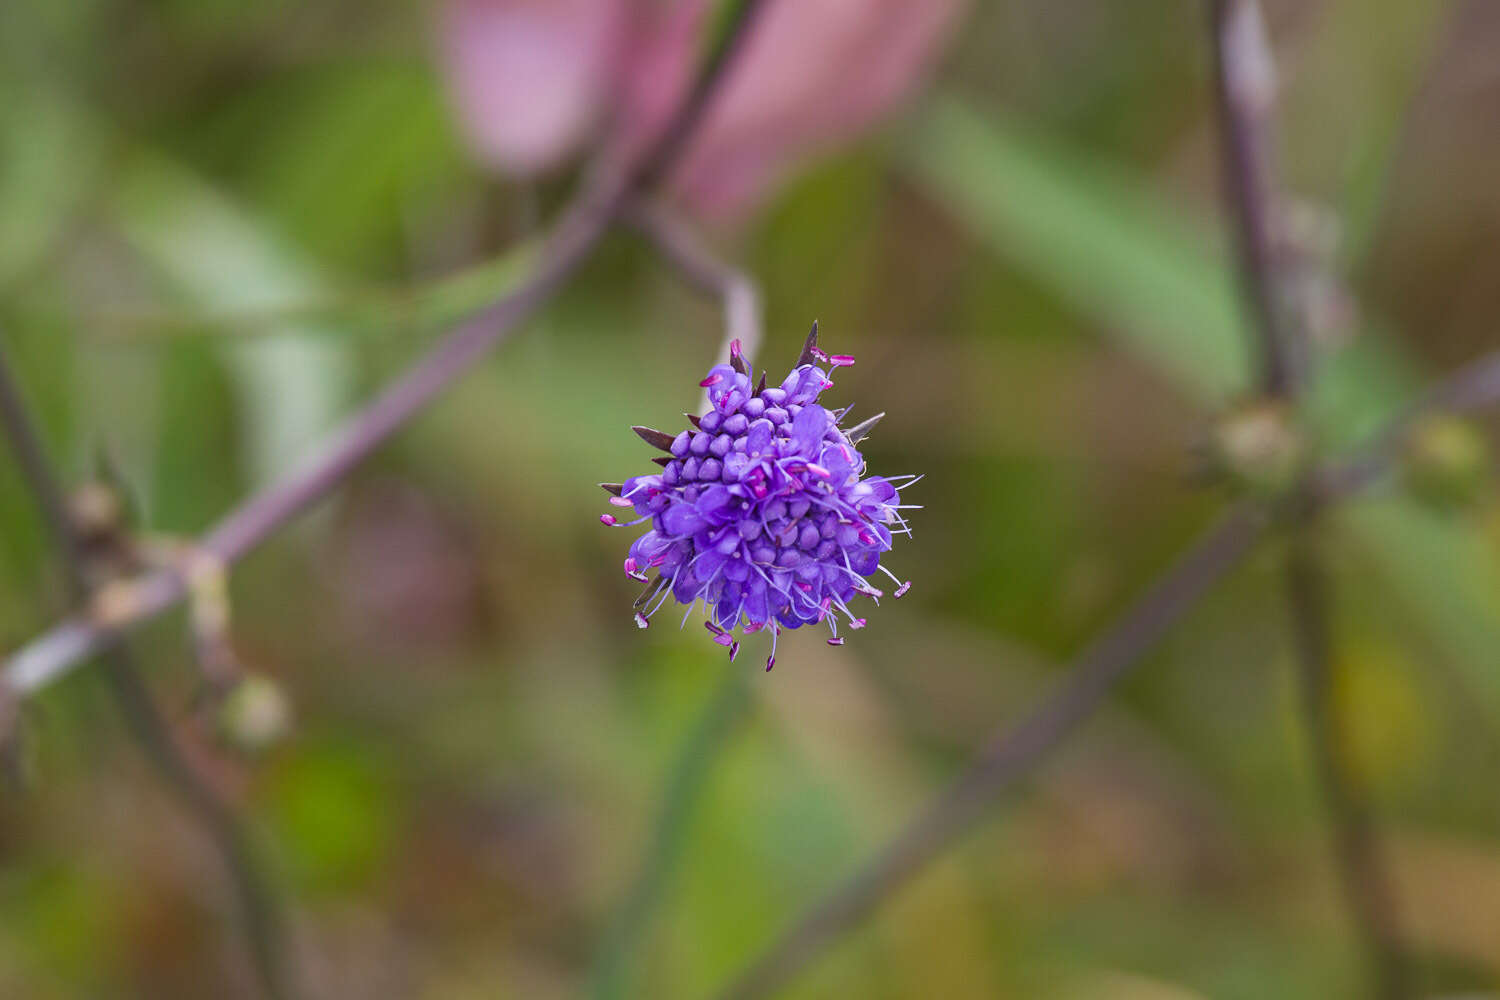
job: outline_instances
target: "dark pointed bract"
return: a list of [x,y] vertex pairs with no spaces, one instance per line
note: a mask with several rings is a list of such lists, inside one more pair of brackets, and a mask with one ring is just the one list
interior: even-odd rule
[[814,364],[819,360],[816,353],[818,345],[817,341],[818,335],[818,323],[815,319],[808,335],[797,363],[798,366]]
[[846,431],[846,436],[851,444],[857,444],[865,438],[879,421],[884,417],[885,413],[881,412],[865,420]]
[[664,451],[670,451],[673,442],[674,436],[658,430],[637,425],[632,427],[633,431],[643,440],[650,445]]
[[659,594],[671,582],[668,578],[658,575],[645,587],[633,605],[633,609],[640,609]]

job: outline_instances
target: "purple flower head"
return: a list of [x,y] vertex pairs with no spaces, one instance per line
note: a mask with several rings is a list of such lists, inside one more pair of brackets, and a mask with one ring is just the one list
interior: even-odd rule
[[[880,416],[846,429],[839,425],[847,410],[831,411],[818,404],[819,395],[833,384],[819,361],[832,368],[854,364],[852,356],[828,356],[817,347],[815,324],[798,365],[779,386],[754,385],[737,341],[731,347],[731,363],[713,367],[701,384],[706,389],[710,408],[676,436],[640,427],[634,429],[644,440],[669,454],[656,460],[662,471],[605,486],[615,507],[632,507],[637,517],[623,526],[650,524],[632,545],[624,564],[625,574],[648,584],[634,607],[640,628],[671,598],[691,609],[701,598],[709,614],[705,627],[733,660],[740,646],[734,631],[748,634],[768,627],[773,635],[767,669],[773,667],[779,631],[822,622],[832,629],[831,645],[841,645],[838,617],[844,615],[851,630],[866,625],[848,606],[858,593],[877,599],[884,594],[867,579],[881,571],[896,583],[895,598],[910,587],[880,565],[880,555],[891,548],[893,534],[909,534],[898,492],[917,478],[868,476],[857,446]],[[622,525],[612,514],[604,514],[603,524]]]

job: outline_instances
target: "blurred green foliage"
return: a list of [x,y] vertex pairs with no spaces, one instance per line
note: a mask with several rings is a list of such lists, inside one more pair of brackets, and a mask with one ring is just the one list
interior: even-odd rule
[[[361,470],[341,493],[234,573],[236,649],[290,693],[299,724],[286,744],[251,762],[216,747],[190,708],[196,685],[180,618],[150,628],[140,643],[159,697],[213,778],[253,816],[295,907],[298,954],[319,997],[579,996],[652,849],[666,858],[620,974],[624,996],[699,996],[721,983],[794,913],[881,843],[1204,525],[1223,498],[1191,481],[1189,451],[1244,390],[1250,359],[1219,211],[1200,4],[975,3],[935,87],[882,135],[813,167],[748,224],[714,239],[762,283],[770,336],[759,362],[780,369],[815,316],[829,345],[859,356],[833,392],[885,418],[867,453],[876,471],[921,472],[914,538],[893,555],[917,586],[839,651],[794,634],[770,676],[742,657],[748,703],[716,741],[700,739],[730,669],[696,628],[635,630],[619,565],[625,537],[599,529],[597,483],[641,472],[649,458],[628,425],[675,426],[721,337],[718,307],[695,298],[631,235],[618,235],[541,317]],[[0,331],[67,477],[78,482],[107,451],[141,501],[145,531],[195,533],[276,472],[449,325],[524,275],[537,227],[566,197],[574,177],[521,185],[486,176],[465,159],[431,63],[430,11],[418,2],[233,4],[154,0],[0,4]],[[1361,960],[1339,904],[1297,717],[1274,553],[1254,559],[1178,631],[1079,742],[791,991],[792,996],[1317,999],[1358,995]],[[1285,73],[1283,165],[1297,192],[1339,219],[1343,238],[1317,265],[1351,288],[1359,311],[1327,344],[1309,421],[1326,449],[1357,443],[1436,371],[1491,344],[1500,277],[1493,58],[1500,27],[1483,2],[1268,4]],[[1500,967],[1500,814],[1492,780],[1500,753],[1500,508],[1488,490],[1459,511],[1426,508],[1389,482],[1322,525],[1337,596],[1338,692],[1357,721],[1347,752],[1374,786],[1424,985],[1433,993],[1496,988]],[[29,708],[38,780],[0,793],[0,997],[248,995],[214,858],[152,783],[88,671],[78,673]],[[57,617],[61,592],[33,510],[10,463],[0,461],[0,648],[14,649]],[[674,812],[667,791],[684,772],[698,793]]]

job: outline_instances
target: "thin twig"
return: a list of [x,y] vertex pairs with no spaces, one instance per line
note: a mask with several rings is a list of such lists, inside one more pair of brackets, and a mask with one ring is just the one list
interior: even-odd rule
[[743,48],[766,4],[766,0],[736,0],[735,5],[725,20],[718,38],[692,88],[673,117],[627,176],[617,210],[636,195],[650,191],[666,178],[679,161],[723,84],[728,67]]
[[1215,91],[1221,126],[1226,199],[1233,215],[1246,293],[1254,314],[1254,331],[1261,340],[1262,384],[1272,396],[1289,396],[1301,380],[1301,348],[1288,331],[1276,278],[1275,231],[1280,216],[1275,187],[1271,119],[1277,83],[1260,6],[1253,0],[1212,0],[1211,9],[1215,64]]
[[[235,562],[297,515],[330,493],[352,470],[548,301],[574,274],[615,223],[628,203],[664,176],[685,147],[766,0],[739,0],[725,29],[683,105],[634,166],[623,171],[601,170],[559,221],[542,247],[536,270],[524,285],[491,305],[457,329],[329,437],[311,459],[228,514],[199,541],[196,549],[226,565]],[[5,676],[16,692],[31,692],[60,676],[84,657],[117,642],[120,632],[153,618],[184,598],[185,583],[176,572],[159,571],[140,578],[131,592],[131,605],[108,624],[76,618],[65,622],[10,658]]]
[[1342,887],[1357,921],[1373,972],[1373,995],[1384,1000],[1401,1000],[1411,995],[1410,973],[1402,951],[1394,890],[1380,855],[1366,794],[1346,764],[1344,725],[1331,689],[1332,654],[1326,577],[1305,530],[1293,541],[1288,555],[1287,590],[1293,623],[1304,713],[1317,775],[1332,826],[1333,846]]
[[[108,648],[104,657],[105,678],[130,732],[183,807],[217,849],[233,881],[244,930],[254,966],[265,994],[276,1000],[300,995],[287,971],[284,924],[277,902],[248,838],[235,815],[188,762],[174,742],[168,724],[154,704],[126,645]],[[87,558],[70,515],[67,500],[46,458],[41,442],[0,346],[0,419],[60,553],[72,601],[81,607],[90,600]],[[7,699],[16,695],[0,677]]]
[[134,738],[186,808],[216,846],[234,882],[242,918],[258,976],[268,997],[287,1000],[303,995],[289,972],[284,917],[250,836],[231,809],[197,773],[173,741],[166,722],[153,701],[126,646],[113,646],[104,657],[105,678]]
[[1038,764],[1102,704],[1111,690],[1194,604],[1251,550],[1266,526],[1260,512],[1247,504],[1235,508],[1181,557],[1105,635],[1076,659],[1070,671],[1055,690],[1024,715],[1018,723],[1002,728],[978,759],[889,844],[794,923],[721,994],[722,1000],[747,1000],[771,994],[821,954],[839,935],[855,925],[977,822],[996,795]]
[[723,307],[725,335],[715,363],[728,363],[731,342],[739,339],[743,356],[753,363],[763,340],[760,294],[754,281],[749,275],[715,256],[686,223],[655,203],[636,201],[630,206],[626,217],[632,226],[642,233],[689,284],[702,293],[720,298]]
[[1365,488],[1382,475],[1396,457],[1409,432],[1424,419],[1439,414],[1461,414],[1500,404],[1500,350],[1463,365],[1434,384],[1381,429],[1357,457],[1330,464],[1320,471],[1315,482],[1316,500],[1324,504],[1346,497]]
[[73,526],[66,497],[54,477],[40,437],[31,419],[19,386],[11,372],[4,345],[0,342],[0,419],[25,481],[34,495],[39,512],[62,556],[70,598],[75,605],[83,605],[89,598],[86,575],[83,571],[84,555]]
[[643,949],[654,914],[677,866],[692,815],[706,787],[713,764],[729,744],[749,700],[750,688],[746,672],[731,667],[676,757],[642,863],[631,886],[603,934],[591,992],[597,1000],[615,1000],[628,994],[633,960]]

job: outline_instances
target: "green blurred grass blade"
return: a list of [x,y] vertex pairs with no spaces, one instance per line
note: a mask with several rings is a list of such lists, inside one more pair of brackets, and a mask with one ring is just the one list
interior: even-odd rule
[[[326,281],[262,228],[256,219],[196,176],[166,160],[140,152],[120,169],[112,219],[130,244],[181,299],[203,308],[234,310],[326,295]],[[286,323],[277,328],[278,338],[236,344],[227,355],[244,411],[243,426],[254,479],[269,481],[296,459],[307,442],[332,425],[349,394],[352,371],[344,346],[313,336],[319,332],[309,324]]]
[[626,895],[602,935],[592,977],[591,995],[599,1000],[618,1000],[636,994],[631,986],[654,925],[654,918],[678,869],[696,809],[714,777],[714,768],[750,704],[751,689],[745,669],[727,669],[716,693],[705,706],[671,766],[655,823],[638,871]]
[[939,97],[908,145],[908,163],[919,183],[980,239],[1171,376],[1194,397],[1213,405],[1247,388],[1250,362],[1241,332],[1234,285],[1220,249],[1200,231],[1181,223],[1181,212],[1147,190],[1012,125],[983,118],[959,99]]
[[102,178],[107,150],[103,137],[86,125],[60,98],[18,85],[0,85],[0,295],[6,294],[57,246]]
[[288,325],[304,329],[306,333],[333,335],[391,332],[424,333],[459,323],[511,290],[534,265],[538,239],[510,247],[501,255],[444,276],[406,287],[375,287],[237,309],[106,309],[94,317],[99,329],[90,331],[101,343],[157,345],[179,338],[248,338],[277,335]]
[[1393,191],[1403,146],[1410,141],[1409,118],[1420,110],[1422,80],[1435,70],[1445,51],[1447,30],[1461,4],[1453,0],[1414,4],[1404,0],[1346,0],[1329,6],[1324,26],[1300,57],[1305,73],[1299,73],[1286,100],[1295,102],[1298,116],[1308,122],[1338,121],[1337,137],[1344,152],[1336,177],[1343,226],[1342,257],[1353,266],[1363,262],[1372,251],[1384,218],[1384,208]]
[[509,248],[500,256],[418,288],[409,295],[402,309],[404,323],[420,329],[432,329],[456,324],[478,312],[516,287],[533,268],[541,240],[537,238]]
[[331,424],[347,403],[352,375],[349,346],[338,336],[353,326],[433,329],[457,323],[499,297],[528,272],[537,248],[528,242],[493,260],[408,291],[337,294],[329,278],[278,239],[247,210],[172,162],[143,153],[136,156],[120,174],[112,219],[131,245],[163,280],[177,300],[203,312],[202,319],[222,318],[233,324],[261,324],[254,340],[236,338],[227,352],[243,403],[254,474],[261,480],[285,469],[307,441]]
[[435,75],[421,66],[373,59],[334,63],[264,81],[230,101],[212,122],[216,142],[203,144],[208,162],[223,165],[223,175],[269,223],[312,257],[351,274],[398,274],[404,271],[424,237],[412,228],[416,219],[436,210],[455,211],[450,199],[472,190],[474,180],[451,133],[451,114]]

